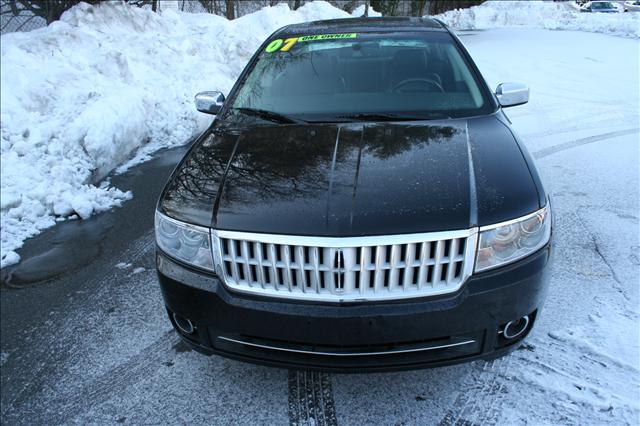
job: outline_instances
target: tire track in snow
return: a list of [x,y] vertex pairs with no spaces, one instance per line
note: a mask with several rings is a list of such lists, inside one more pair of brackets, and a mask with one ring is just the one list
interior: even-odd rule
[[[600,129],[605,125],[609,125],[612,119],[602,119],[604,120],[590,121],[588,124],[582,123],[565,127],[558,129],[552,128],[541,131],[527,133],[525,128],[519,128],[518,132],[524,140],[530,140],[544,138],[554,136],[556,137],[562,135],[573,133],[580,131],[596,131]],[[564,110],[564,107],[559,107],[558,110]]]
[[628,129],[591,136],[563,143],[539,150],[533,153],[534,158],[538,159],[543,158],[556,153],[583,145],[617,137],[632,134],[640,132],[640,128],[631,128],[633,129]]
[[328,426],[337,425],[337,421],[331,381],[331,377],[326,373],[311,371],[300,371],[290,370],[288,377],[288,389],[289,417],[290,425],[295,426],[299,425]]
[[504,382],[499,378],[508,376],[511,364],[511,355],[507,357],[483,363],[482,367],[474,371],[463,384],[463,389],[438,425],[443,426],[467,426],[491,424],[497,424],[504,404],[500,401],[504,395],[508,393]]

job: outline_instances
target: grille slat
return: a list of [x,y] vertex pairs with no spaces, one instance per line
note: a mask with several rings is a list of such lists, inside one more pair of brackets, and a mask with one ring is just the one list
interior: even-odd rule
[[293,282],[293,278],[291,268],[291,259],[290,246],[286,245],[283,246],[284,255],[284,259],[286,271],[286,283],[289,291],[291,292],[292,290]]
[[251,275],[251,268],[249,262],[249,256],[248,241],[242,241],[241,246],[241,255],[244,262],[244,276],[246,277],[248,285],[251,286],[253,285],[253,281]]
[[317,247],[312,247],[312,258],[313,264],[312,262],[314,273],[314,281],[313,286],[315,290],[316,293],[319,293],[320,286],[320,282],[319,259],[319,248]]
[[235,233],[228,231],[213,231],[214,255],[218,271],[227,286],[233,289],[259,294],[311,300],[349,300],[386,299],[425,296],[456,291],[465,281],[473,266],[472,262],[477,238],[476,231],[453,231],[444,238],[435,239],[428,234],[401,236],[346,238],[295,237],[272,235]]
[[266,279],[263,260],[263,252],[261,243],[254,242],[254,253],[256,254],[258,263],[258,275],[261,286],[264,290],[266,283]]
[[305,262],[304,247],[302,246],[297,246],[296,248],[297,258],[297,262],[298,268],[296,269],[296,273],[299,277],[298,283],[299,282],[304,293],[307,291],[307,284],[305,270],[306,270],[305,266]]
[[368,258],[369,252],[369,247],[361,247],[360,249],[359,268],[360,271],[358,275],[359,282],[358,285],[359,293],[362,294],[365,292],[365,286],[367,282],[368,275],[368,271],[366,271],[365,266],[365,261],[366,263]]
[[404,260],[406,265],[403,280],[403,291],[407,291],[411,284],[413,278],[414,270],[413,265],[413,261],[415,254],[416,244],[410,242],[407,246]]
[[383,270],[384,256],[386,253],[386,246],[377,246],[375,249],[375,268],[373,273],[374,275],[374,292],[379,292],[382,286],[383,276]]
[[423,242],[420,246],[420,258],[418,276],[417,283],[419,291],[422,289],[423,285],[427,279],[428,265],[430,260],[429,255],[431,248],[431,242]]
[[[268,244],[267,252],[268,254],[268,258],[270,262],[270,267],[268,268],[270,277],[270,282],[272,283],[276,290],[278,290],[278,286],[279,282],[277,280],[277,275],[278,277],[276,266],[276,257],[277,259],[275,245],[273,244]],[[226,282],[226,276],[225,279]]]
[[457,248],[459,241],[458,239],[451,240],[451,245],[449,253],[448,270],[446,281],[446,284],[449,285],[454,278],[455,268],[455,261],[457,250]]
[[401,250],[399,245],[391,245],[391,257],[389,263],[390,269],[389,280],[388,285],[389,291],[394,291],[398,289],[398,278],[399,274],[398,263],[398,259]]
[[442,261],[444,249],[444,241],[438,241],[435,252],[435,268],[431,284],[434,288],[439,285],[441,279],[442,267]]
[[230,257],[232,272],[234,276],[238,277],[240,276],[239,265],[237,261],[236,248],[235,241],[230,241]]

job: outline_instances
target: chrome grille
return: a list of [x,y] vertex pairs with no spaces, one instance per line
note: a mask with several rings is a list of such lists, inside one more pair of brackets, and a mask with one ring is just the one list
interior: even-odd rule
[[228,287],[241,291],[265,295],[288,298],[334,301],[391,299],[426,296],[453,292],[460,288],[472,270],[477,235],[475,230],[469,230],[435,233],[385,236],[334,238],[254,234],[218,230],[213,232],[213,245],[217,271]]

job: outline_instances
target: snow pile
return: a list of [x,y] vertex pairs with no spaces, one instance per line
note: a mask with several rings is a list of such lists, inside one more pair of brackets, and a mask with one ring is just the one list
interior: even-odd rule
[[[350,14],[354,17],[363,17],[365,13],[365,5],[363,4],[354,9],[352,13]],[[381,17],[382,15],[381,13],[376,11],[371,7],[369,7],[368,13],[368,17]]]
[[74,215],[84,218],[122,203],[132,195],[111,187],[103,180],[108,173],[123,164],[129,166],[144,159],[159,148],[183,144],[202,131],[210,123],[211,117],[194,111],[193,94],[203,90],[218,90],[227,93],[250,57],[267,36],[281,26],[312,20],[350,17],[347,13],[324,2],[312,2],[293,12],[284,4],[266,8],[233,21],[210,14],[188,14],[169,9],[159,14],[120,3],[106,2],[98,6],[80,4],[63,15],[61,21],[28,33],[11,33],[1,37],[1,78],[2,96],[0,101],[1,155],[1,267],[20,261],[14,250],[20,247],[25,239],[54,224],[56,220]]
[[572,7],[568,3],[543,1],[488,1],[480,5],[470,8],[450,11],[436,16],[454,29],[463,30],[481,30],[502,27],[521,26],[557,30],[571,30],[602,33],[608,33],[636,37],[640,37],[640,14],[634,13],[618,13],[614,14],[594,13],[581,13]]

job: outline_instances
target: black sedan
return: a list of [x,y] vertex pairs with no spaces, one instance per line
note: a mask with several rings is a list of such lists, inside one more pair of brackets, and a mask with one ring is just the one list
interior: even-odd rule
[[504,83],[493,94],[458,38],[438,20],[410,18],[366,18],[314,22],[281,28],[265,41],[248,64],[226,100],[220,92],[204,92],[195,96],[198,110],[218,115],[212,125],[196,142],[174,172],[160,198],[156,213],[157,269],[169,318],[187,344],[201,352],[278,366],[346,371],[365,371],[419,368],[500,356],[512,350],[531,329],[540,311],[546,288],[545,271],[550,255],[552,229],[550,203],[530,155],[514,132],[502,108],[527,103],[530,91],[522,84]]

